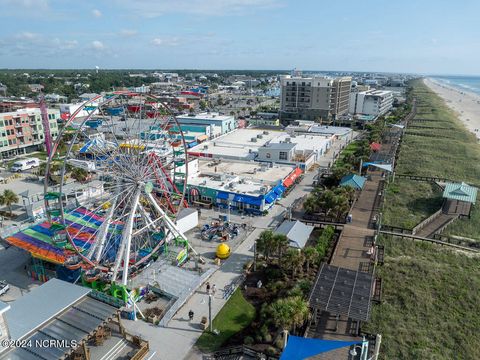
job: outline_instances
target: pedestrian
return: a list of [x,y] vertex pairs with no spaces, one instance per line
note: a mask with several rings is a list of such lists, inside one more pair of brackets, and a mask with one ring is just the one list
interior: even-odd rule
[[215,296],[216,290],[216,286],[214,283],[212,287],[212,292],[213,296]]
[[193,320],[194,314],[193,310],[190,310],[188,314],[189,316],[189,320],[192,321]]
[[206,290],[207,294],[210,294],[210,289],[211,287],[209,282],[207,282],[206,285]]

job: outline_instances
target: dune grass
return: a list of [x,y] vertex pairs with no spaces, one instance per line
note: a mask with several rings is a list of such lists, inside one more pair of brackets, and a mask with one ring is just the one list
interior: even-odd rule
[[480,346],[480,338],[477,333],[480,328],[480,313],[478,309],[478,295],[480,291],[480,262],[478,257],[474,258],[431,244],[415,242],[405,239],[387,237],[379,240],[385,245],[385,264],[377,269],[376,275],[381,277],[383,281],[382,304],[372,306],[371,320],[361,328],[366,332],[383,334],[380,359],[423,359],[477,359]]
[[[397,164],[397,172],[403,174],[443,177],[457,181],[464,181],[471,184],[480,184],[480,147],[477,143],[476,137],[465,128],[453,111],[449,109],[442,99],[426,87],[422,81],[418,80],[413,82],[412,96],[417,99],[418,108],[417,114],[410,125],[426,126],[434,128],[407,128],[401,148],[400,157]],[[424,119],[428,121],[418,121]]]
[[237,289],[232,295],[228,301],[213,320],[213,328],[219,330],[220,334],[216,335],[206,331],[201,335],[196,344],[196,345],[201,351],[208,352],[216,351],[231,337],[244,329],[254,320],[256,312],[255,308],[244,298],[240,289]]
[[434,213],[439,210],[442,205],[443,200],[441,196],[442,194],[438,186],[428,182],[422,182],[410,180],[403,178],[397,178],[394,182],[389,185],[386,192],[386,198],[384,212],[384,223],[392,226],[396,226],[410,229],[414,227],[423,220]]
[[[459,182],[463,181],[480,187],[480,147],[475,136],[467,130],[452,110],[450,110],[443,100],[433,92],[420,80],[417,80],[412,82],[411,96],[417,98],[417,114],[407,128],[402,143],[396,170],[398,174],[405,174],[446,178]],[[411,228],[440,208],[442,203],[440,191],[432,184],[397,178],[387,189],[384,217],[384,224]],[[477,234],[480,227],[480,214],[477,206],[472,210],[472,219],[455,222],[444,232],[448,234],[476,238],[480,238]]]

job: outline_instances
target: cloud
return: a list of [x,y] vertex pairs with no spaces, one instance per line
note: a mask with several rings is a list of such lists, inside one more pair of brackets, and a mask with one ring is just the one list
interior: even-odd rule
[[97,9],[93,9],[92,11],[92,15],[97,18],[100,18],[102,16],[102,12],[101,11]]
[[33,41],[41,38],[40,34],[25,31],[15,35],[16,39],[23,40]]
[[283,5],[283,0],[181,0],[169,1],[147,0],[138,0],[134,1],[128,0],[114,0],[118,4],[124,7],[136,15],[142,17],[156,17],[170,13],[179,13],[209,16],[240,15],[253,12],[264,9],[268,9],[281,6]]
[[30,8],[39,9],[45,9],[49,7],[49,1],[47,0],[0,0],[0,5],[5,6],[12,6],[30,9]]
[[119,36],[126,38],[130,37],[134,37],[134,36],[138,35],[138,31],[137,30],[129,29],[123,29],[119,32]]
[[180,45],[180,42],[178,37],[157,37],[153,39],[152,38],[151,44],[157,46],[176,46]]
[[102,51],[100,50],[105,50],[106,47],[105,46],[101,41],[95,40],[91,42],[91,47],[95,50]]
[[79,42],[74,39],[63,39],[46,35],[25,31],[15,35],[2,38],[0,38],[0,54],[11,54],[23,57],[31,57],[33,53],[38,54],[43,57],[48,57],[65,55],[69,54],[72,50],[79,48]]

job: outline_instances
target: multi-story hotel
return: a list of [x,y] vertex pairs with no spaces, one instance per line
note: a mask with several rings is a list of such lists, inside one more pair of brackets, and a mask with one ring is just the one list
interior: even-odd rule
[[[30,108],[26,109],[20,109],[15,111],[0,113],[0,153],[3,158],[35,151],[43,147],[45,141],[44,136],[44,128],[42,124],[41,112],[39,108]],[[57,120],[60,119],[60,111],[57,109],[48,109],[48,114],[52,139],[55,139],[58,134],[58,127]]]
[[324,77],[314,77],[286,76],[281,79],[281,102],[280,117],[283,122],[291,122],[294,120],[311,120],[315,121],[328,120],[347,113],[349,108],[349,96],[351,88],[352,77],[340,77],[336,78]]

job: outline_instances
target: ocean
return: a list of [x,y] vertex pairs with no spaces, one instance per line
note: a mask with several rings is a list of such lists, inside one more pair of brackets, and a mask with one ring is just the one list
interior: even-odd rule
[[466,91],[473,92],[480,95],[480,77],[472,76],[431,76],[431,78],[439,81],[448,85],[456,88],[460,90]]

